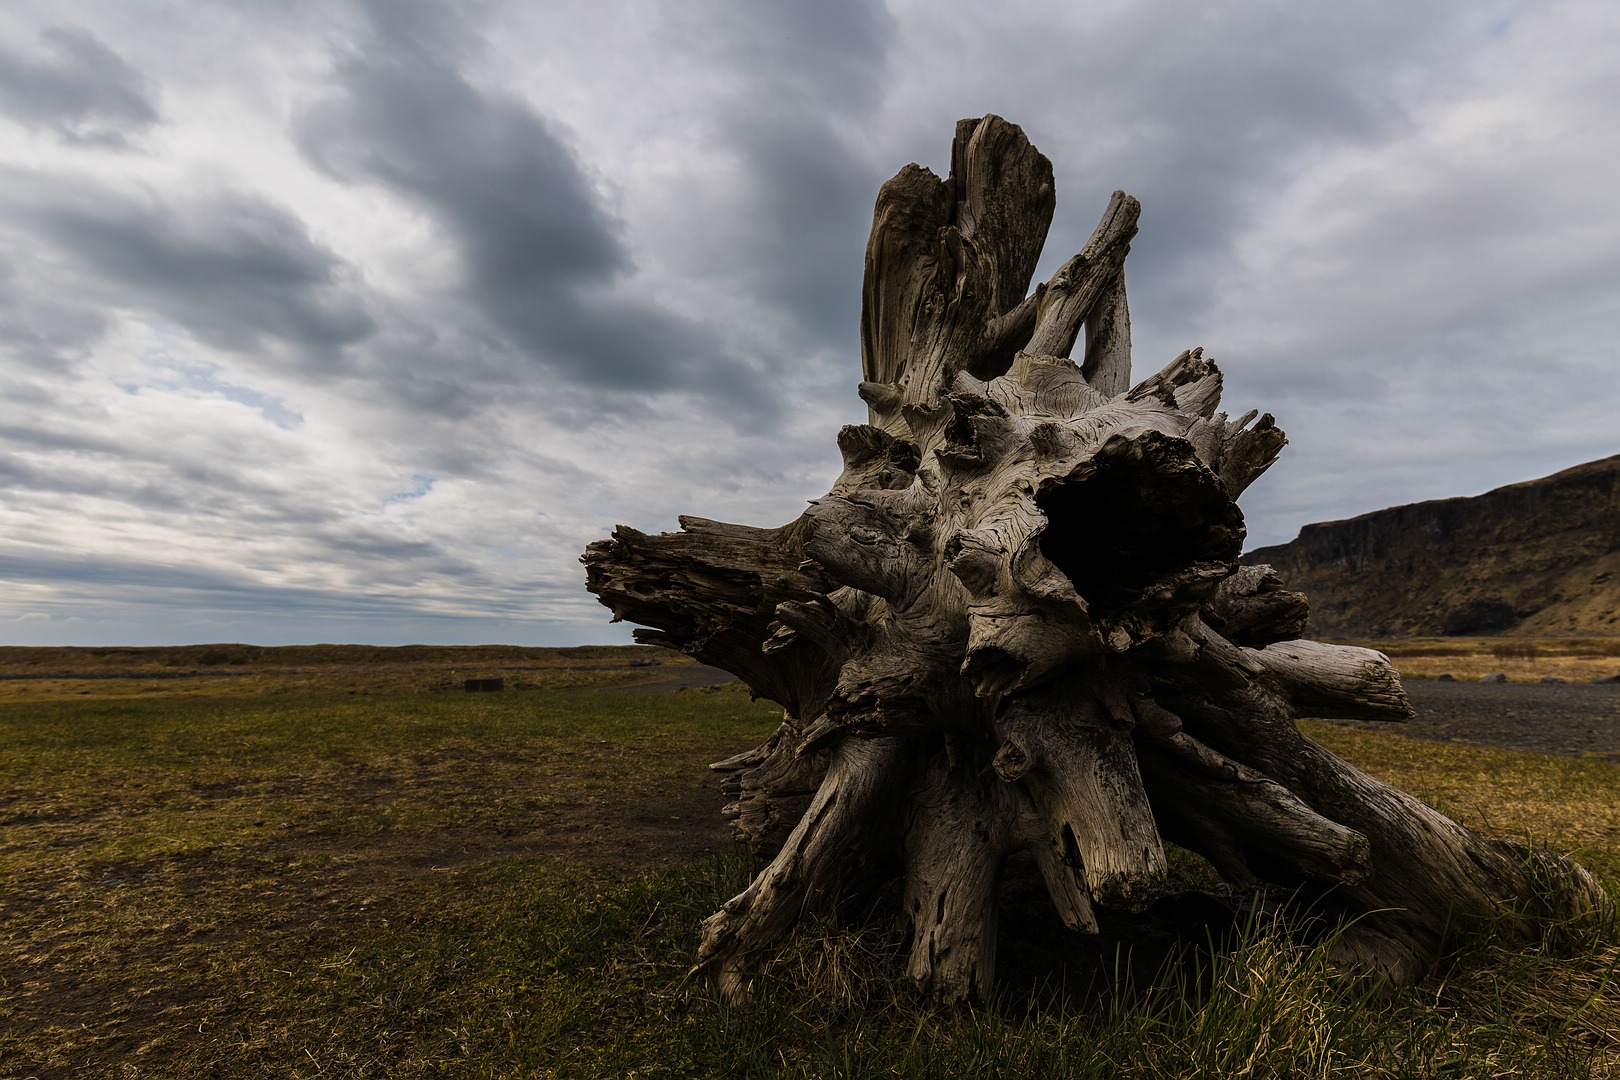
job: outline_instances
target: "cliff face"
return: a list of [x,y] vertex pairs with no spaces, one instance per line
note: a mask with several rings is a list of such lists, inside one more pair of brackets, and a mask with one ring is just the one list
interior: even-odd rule
[[1391,508],[1346,520],[1305,526],[1293,542],[1248,552],[1243,562],[1275,566],[1288,588],[1305,593],[1311,602],[1310,633],[1328,638],[1498,634],[1549,635],[1620,635],[1620,458],[1619,454],[1539,479],[1500,488],[1476,497],[1439,500]]

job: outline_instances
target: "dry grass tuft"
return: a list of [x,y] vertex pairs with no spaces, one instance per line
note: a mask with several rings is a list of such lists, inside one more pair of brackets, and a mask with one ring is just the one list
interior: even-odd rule
[[1546,677],[1564,678],[1572,682],[1587,682],[1620,674],[1620,638],[1421,638],[1396,640],[1353,642],[1385,653],[1404,677],[1433,678],[1445,673],[1464,680],[1500,672],[1514,682],[1537,682]]

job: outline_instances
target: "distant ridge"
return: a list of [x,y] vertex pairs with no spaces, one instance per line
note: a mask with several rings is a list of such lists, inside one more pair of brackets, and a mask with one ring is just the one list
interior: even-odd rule
[[1306,525],[1294,541],[1249,552],[1244,563],[1273,565],[1289,588],[1307,594],[1311,610],[1310,633],[1331,639],[1450,635],[1620,635],[1620,454],[1475,496],[1430,501],[1384,509],[1346,520]]

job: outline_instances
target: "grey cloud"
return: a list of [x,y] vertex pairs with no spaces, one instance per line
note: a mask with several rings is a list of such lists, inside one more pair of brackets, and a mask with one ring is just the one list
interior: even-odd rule
[[618,226],[600,208],[577,158],[544,120],[513,99],[489,99],[458,73],[434,61],[407,62],[382,58],[344,61],[337,76],[344,92],[310,110],[299,123],[300,142],[310,159],[330,174],[345,179],[373,180],[408,194],[441,212],[470,250],[473,286],[545,294],[574,283],[607,283],[629,268],[630,259]]
[[205,520],[235,522],[261,531],[266,525],[287,533],[335,519],[334,511],[274,485],[253,479],[220,456],[191,458],[174,454],[164,446],[138,443],[83,431],[59,430],[41,426],[7,425],[0,429],[0,444],[6,452],[0,462],[0,489],[29,493],[35,498],[57,494],[100,498],[138,513],[184,516],[192,525]]
[[[335,593],[314,588],[269,586],[242,575],[193,566],[174,566],[140,559],[37,552],[30,553],[0,552],[0,578],[56,583],[81,596],[113,603],[136,600],[190,611],[232,611],[256,616],[325,615],[390,619],[407,613],[422,617],[430,614],[407,600],[378,593],[353,592]],[[509,605],[496,603],[491,607],[499,613],[508,613]]]
[[[1073,70],[1087,73],[1072,106],[1059,97],[1034,124],[1050,129],[1075,160],[1058,161],[1058,217],[1052,233],[1072,249],[1089,233],[1111,190],[1122,186],[1143,201],[1142,229],[1132,251],[1133,295],[1160,330],[1179,336],[1197,334],[1219,285],[1213,281],[1236,238],[1266,212],[1268,199],[1325,149],[1375,142],[1406,131],[1411,121],[1404,106],[1420,82],[1445,77],[1444,51],[1469,36],[1477,5],[1384,3],[1359,6],[1355,18],[1329,26],[1315,9],[1264,4],[1203,8],[1173,17],[1167,4],[1136,5],[1122,21],[1107,24],[1072,57]],[[1054,265],[1072,252],[1047,250]],[[1031,127],[1037,145],[1045,145],[1043,133]]]
[[744,165],[744,189],[724,192],[740,204],[709,209],[717,222],[734,222],[724,250],[735,266],[710,268],[774,309],[791,314],[801,335],[822,346],[854,355],[864,250],[876,188],[889,173],[872,167],[857,151],[855,141],[878,111],[886,85],[887,59],[897,28],[884,6],[856,0],[821,3],[792,2],[773,6],[732,2],[708,5],[707,37],[692,44],[712,59],[716,70],[726,72],[734,84],[713,121],[718,140]]
[[[171,441],[133,438],[119,431],[117,407],[90,409],[64,422],[60,419],[71,407],[55,401],[28,417],[7,418],[0,426],[0,489],[28,493],[28,503],[37,507],[52,494],[93,497],[136,514],[160,515],[181,522],[188,531],[195,531],[204,523],[222,522],[238,533],[297,535],[314,528],[339,528],[344,524],[341,510],[264,467],[266,449],[224,432],[206,440],[195,430],[188,439]],[[34,396],[50,398],[33,383]]]
[[121,57],[86,30],[52,26],[40,35],[48,55],[32,57],[0,45],[0,109],[28,127],[51,130],[66,141],[120,147],[127,145],[128,136],[148,129],[160,120],[147,80]]
[[835,127],[820,116],[747,113],[730,118],[726,135],[747,164],[751,180],[744,205],[735,211],[746,225],[728,251],[737,265],[721,272],[769,306],[793,315],[801,336],[854,357],[858,344],[858,323],[864,252],[875,193],[882,179],[854,155]]
[[364,59],[348,58],[337,66],[338,93],[309,109],[299,121],[297,135],[305,156],[337,179],[380,183],[427,209],[449,234],[464,259],[464,295],[489,321],[492,330],[541,366],[576,383],[607,389],[643,391],[682,388],[765,406],[754,371],[732,357],[714,334],[629,292],[624,280],[634,267],[621,224],[603,208],[583,166],[549,121],[517,100],[484,93],[467,81],[444,55],[427,54],[420,34],[412,31],[399,40],[390,21]]
[[[347,529],[334,529],[315,537],[331,550],[386,565],[390,574],[396,576],[401,584],[413,579],[427,566],[432,573],[452,577],[469,589],[484,589],[493,585],[470,561],[453,557],[434,543]],[[407,565],[413,569],[409,577],[403,572]]]
[[[287,565],[295,565],[317,551],[322,562],[348,564],[358,579],[374,587],[443,579],[469,590],[499,590],[479,567],[433,541],[397,533],[382,525],[356,519],[350,510],[291,487],[257,479],[234,462],[215,457],[171,455],[156,447],[130,447],[131,457],[109,440],[48,430],[10,427],[0,430],[0,440],[12,453],[0,455],[0,489],[27,493],[38,507],[42,498],[63,507],[74,505],[63,498],[88,497],[120,506],[115,514],[155,521],[166,520],[191,535],[210,535],[223,546],[247,539],[276,542]],[[127,561],[104,554],[82,559],[39,555],[30,572],[49,580],[92,582],[115,579]],[[158,566],[157,560],[138,577],[143,588],[170,587],[230,593],[233,576],[203,566]]]
[[166,566],[145,560],[99,555],[77,555],[68,553],[12,551],[0,553],[0,575],[26,580],[64,582],[88,585],[108,585],[147,590],[196,590],[216,592],[228,592],[242,589],[242,581],[220,572],[193,566]]
[[33,273],[23,275],[12,261],[0,255],[0,340],[9,359],[24,367],[60,375],[71,367],[78,353],[105,333],[108,320],[103,313],[75,298],[73,286],[54,275],[32,267]]
[[0,462],[0,489],[40,496],[80,496],[106,500],[144,514],[157,513],[178,515],[195,513],[199,518],[224,512],[218,501],[200,499],[198,487],[176,485],[170,477],[132,479],[84,464],[57,461],[31,463],[10,455]]
[[456,369],[446,357],[433,353],[403,353],[392,351],[388,355],[399,363],[390,365],[381,356],[379,366],[393,373],[378,389],[390,401],[400,406],[409,417],[431,417],[437,422],[459,423],[474,419],[497,390],[494,385],[476,386],[469,383],[467,368]]
[[189,448],[153,443],[132,444],[91,431],[67,430],[41,425],[11,424],[0,426],[0,444],[10,452],[0,457],[0,489],[31,493],[32,497],[87,496],[121,506],[117,513],[166,520],[187,533],[215,536],[223,545],[245,539],[274,540],[285,546],[284,558],[293,563],[315,550],[323,561],[348,564],[358,574],[375,582],[391,577],[419,582],[433,576],[449,578],[470,589],[495,587],[475,564],[432,541],[394,532],[385,525],[356,519],[353,508],[262,472],[255,454],[237,447]]
[[805,106],[850,113],[870,109],[882,91],[886,76],[885,59],[898,28],[884,5],[862,0],[793,0],[765,5],[739,0],[712,0],[680,9],[680,18],[668,17],[665,30],[691,49],[712,52],[729,62],[727,69],[742,85],[743,95],[757,101],[772,98],[799,99]]
[[122,444],[115,436],[80,431],[71,431],[41,423],[15,422],[0,425],[0,438],[13,447],[35,452],[97,453],[111,455],[119,454]]
[[[576,553],[615,521],[668,530],[678,510],[758,524],[787,520],[838,471],[832,432],[861,408],[852,390],[862,248],[877,185],[913,156],[943,172],[953,121],[993,110],[1020,124],[1057,165],[1058,211],[1044,272],[1078,249],[1116,186],[1142,197],[1146,214],[1129,266],[1140,373],[1199,343],[1227,370],[1229,407],[1274,410],[1295,444],[1244,500],[1257,543],[1288,538],[1301,521],[1487,487],[1613,450],[1613,381],[1601,349],[1615,279],[1607,188],[1534,181],[1612,173],[1601,112],[1542,107],[1575,95],[1536,82],[1607,59],[1569,6],[1524,7],[1558,69],[1481,46],[1498,3],[1369,1],[1325,13],[1268,1],[1219,6],[1164,0],[1036,12],[979,5],[706,1],[621,9],[402,0],[281,8],[214,6],[207,21],[171,27],[134,0],[92,28],[189,108],[158,120],[156,92],[122,67],[97,71],[145,100],[151,117],[104,104],[77,114],[46,93],[18,105],[17,80],[78,63],[44,39],[15,41],[0,59],[0,106],[44,137],[7,126],[53,174],[0,173],[0,349],[0,485],[15,523],[0,571],[41,587],[10,598],[0,634],[194,640],[602,640],[608,615],[582,590]],[[297,206],[193,192],[208,174],[252,190],[313,192],[361,212],[341,251],[358,262],[422,251],[425,266],[378,274],[392,292],[370,288],[296,221]],[[1457,109],[1573,147],[1556,161],[1499,151],[1485,168],[1453,146]],[[133,141],[162,121],[137,158],[41,145],[101,130]],[[1443,171],[1427,193],[1413,190],[1411,144]],[[429,497],[385,503],[418,472],[443,478]],[[240,116],[242,140],[187,125]],[[1476,183],[1500,161],[1512,162],[1501,191]],[[153,198],[126,178],[178,177]],[[1563,216],[1537,224],[1516,194]],[[1548,248],[1519,248],[1527,230],[1555,234]],[[261,387],[252,366],[270,361],[278,377]],[[448,262],[456,284],[428,292]],[[254,37],[240,57],[219,46]]]
[[[90,645],[181,644],[211,641],[246,641],[262,645],[362,641],[378,644],[463,644],[477,642],[562,646],[578,644],[580,615],[590,615],[590,598],[575,596],[577,587],[557,596],[507,597],[471,610],[434,610],[406,598],[372,595],[336,595],[319,590],[273,588],[225,578],[179,581],[160,571],[146,588],[141,583],[150,568],[134,562],[99,566],[95,582],[80,582],[69,576],[43,575],[59,590],[57,599],[31,604],[24,617],[0,622],[0,636],[12,644]],[[627,626],[596,629],[593,641],[630,641]],[[14,573],[32,572],[37,563],[13,560],[3,568]]]
[[276,340],[294,346],[306,367],[329,371],[340,365],[342,350],[366,338],[375,328],[339,258],[312,240],[302,222],[287,211],[257,196],[225,191],[177,205],[89,187],[63,189],[12,174],[14,219],[92,273],[123,302],[147,307],[181,324],[206,343],[248,353]]

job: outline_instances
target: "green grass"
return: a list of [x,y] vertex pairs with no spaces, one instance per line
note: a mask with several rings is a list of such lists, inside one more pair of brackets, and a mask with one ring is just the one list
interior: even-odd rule
[[[704,981],[687,977],[700,921],[745,884],[754,864],[735,854],[676,859],[666,848],[687,829],[634,818],[706,780],[702,762],[756,742],[774,726],[776,709],[723,688],[679,693],[309,694],[29,702],[0,706],[0,1076],[721,1077],[1605,1076],[1620,1072],[1620,1010],[1614,937],[1529,947],[1507,932],[1469,940],[1422,985],[1388,993],[1338,976],[1321,947],[1296,946],[1278,924],[1256,921],[1222,949],[1190,942],[1166,968],[1108,961],[1086,988],[1008,978],[1001,999],[976,1011],[919,1004],[904,981],[904,939],[883,905],[843,920],[812,911],[743,1007],[721,1005]],[[1329,748],[1473,825],[1574,851],[1613,886],[1620,873],[1620,766],[1415,741],[1385,733],[1309,724]],[[1041,920],[1013,913],[1005,952],[1041,953]]]
[[360,702],[346,695],[308,695],[261,698],[163,698],[0,704],[0,727],[9,750],[0,777],[21,776],[42,767],[64,777],[88,765],[125,769],[152,767],[179,774],[249,773],[456,743],[485,744],[488,739],[693,737],[733,731],[740,716],[763,722],[780,715],[779,708],[734,695],[693,691],[666,694],[580,693],[379,695]]
[[460,911],[300,965],[280,999],[294,1004],[240,1026],[233,1046],[200,1053],[187,1065],[209,1075],[672,1077],[1333,1077],[1604,1076],[1616,1053],[1613,946],[1564,958],[1486,939],[1455,960],[1444,978],[1391,997],[1341,979],[1326,958],[1326,946],[1298,947],[1276,927],[1252,924],[1234,949],[1189,959],[1149,986],[1119,987],[1091,1005],[1005,1000],[975,1012],[919,1006],[895,974],[904,967],[900,936],[875,917],[851,926],[814,925],[787,947],[757,1001],[730,1009],[685,973],[695,923],[746,881],[746,863],[718,858],[697,866],[580,894],[544,864],[516,864],[477,884],[501,896],[534,895],[534,902],[489,905],[473,923]]
[[[73,858],[90,862],[242,845],[291,827],[364,835],[393,827],[475,822],[512,812],[515,791],[541,801],[665,780],[686,762],[677,753],[764,737],[779,716],[779,709],[728,688],[674,693],[578,692],[549,694],[395,695],[363,698],[330,695],[223,698],[160,698],[0,704],[0,808],[28,832],[0,832],[0,872],[13,873],[59,861],[70,838]],[[568,763],[569,770],[537,792],[532,779],[548,760]],[[451,781],[464,780],[447,803],[444,779]],[[54,828],[59,844],[38,842]],[[656,743],[656,755],[635,751]]]

